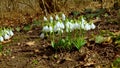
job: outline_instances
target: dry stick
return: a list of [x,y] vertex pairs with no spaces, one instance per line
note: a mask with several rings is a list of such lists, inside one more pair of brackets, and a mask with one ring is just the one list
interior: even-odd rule
[[45,2],[42,0],[42,1],[44,8],[45,15],[47,16],[47,10],[45,6]]

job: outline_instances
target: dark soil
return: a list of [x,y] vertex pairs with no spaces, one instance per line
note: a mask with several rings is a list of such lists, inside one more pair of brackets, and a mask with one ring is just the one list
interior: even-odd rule
[[[19,32],[15,32],[15,36],[11,39],[9,43],[2,44],[4,48],[2,52],[1,54],[0,52],[0,68],[111,68],[111,65],[114,60],[119,56],[120,56],[120,48],[116,48],[116,44],[114,43],[114,39],[110,44],[109,42],[105,43],[97,44],[93,41],[88,41],[88,43],[79,50],[79,51],[73,48],[71,51],[61,50],[56,50],[52,48],[49,42],[45,39],[40,39],[39,37],[41,28],[37,28],[27,32],[23,31]],[[115,33],[120,31],[120,23],[117,24],[113,23],[106,23],[102,21],[94,24],[98,25],[96,26],[98,27],[94,30],[88,32],[88,38],[90,33],[94,33],[95,35],[99,34],[100,30],[110,30],[110,31]]]

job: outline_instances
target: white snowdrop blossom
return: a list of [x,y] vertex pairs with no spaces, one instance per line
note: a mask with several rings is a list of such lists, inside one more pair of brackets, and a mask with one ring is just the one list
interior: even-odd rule
[[57,14],[55,17],[56,20],[59,20],[59,16]]
[[60,22],[56,22],[58,23],[54,26],[54,32],[60,31]]
[[91,26],[91,29],[95,29],[96,26],[95,26],[93,22],[90,26]]
[[70,32],[74,30],[75,27],[73,26],[75,25],[70,22],[67,22],[66,25],[66,32]]
[[44,15],[44,21],[48,21],[46,17]]
[[53,22],[53,18],[54,17],[50,16],[50,22]]
[[62,19],[64,22],[66,18],[65,14],[62,14]]
[[86,20],[82,17],[81,24],[82,22],[84,25]]
[[10,29],[6,28],[8,29],[4,28],[3,31],[1,28],[0,33],[0,42],[4,41],[5,40],[9,40],[14,34],[12,30],[13,29]]
[[66,28],[65,27],[63,23],[60,23],[60,28],[62,29]]
[[15,35],[14,34],[12,30],[9,30],[9,35],[11,36]]
[[43,29],[44,32],[49,32],[49,27],[48,26],[44,26]]
[[45,37],[44,33],[41,33],[40,38],[43,39]]
[[81,28],[84,29],[85,28],[85,24],[83,23],[81,23]]
[[52,26],[49,26],[49,31],[52,32],[53,32],[53,30]]
[[65,27],[64,24],[59,22],[59,20],[56,25],[54,27],[54,31],[57,32],[57,31],[60,32],[58,31],[64,32],[62,31]]
[[3,42],[4,40],[4,39],[1,35],[0,37],[0,42]]
[[74,22],[74,29],[80,29],[80,24],[76,22],[75,24]]
[[6,40],[10,39],[10,37],[7,33],[6,35],[5,33],[4,38]]
[[87,23],[86,22],[84,30],[85,29],[86,30],[90,30],[91,28],[89,24]]

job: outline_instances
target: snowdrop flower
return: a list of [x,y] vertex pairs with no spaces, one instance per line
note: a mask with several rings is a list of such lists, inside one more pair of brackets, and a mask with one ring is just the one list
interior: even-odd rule
[[86,22],[84,30],[85,29],[86,30],[90,30],[91,29],[89,24],[87,23]]
[[7,33],[6,35],[5,33],[4,38],[6,40],[10,39],[10,37]]
[[53,32],[53,30],[52,26],[49,26],[49,31],[52,32]]
[[74,30],[74,24],[70,23],[72,22],[67,22],[66,25],[66,32],[70,32]]
[[70,22],[67,22],[66,25],[66,32],[69,32],[70,30]]
[[56,25],[54,27],[54,31],[57,32],[57,31],[60,32],[64,32],[62,31],[65,27],[64,24],[59,22],[59,20]]
[[53,18],[54,17],[50,16],[50,22],[53,22]]
[[44,21],[48,21],[46,17],[44,15]]
[[70,32],[74,30],[75,29],[74,24],[70,23]]
[[1,35],[0,37],[0,42],[3,42],[4,40],[4,39]]
[[91,26],[91,29],[95,29],[96,26],[92,23],[90,26]]
[[84,29],[85,28],[85,24],[83,23],[81,23],[81,28]]
[[12,30],[9,30],[9,35],[11,36],[15,35],[14,34]]
[[65,14],[62,14],[62,19],[64,22],[66,17]]
[[85,24],[85,19],[82,17],[81,23]]
[[56,20],[59,20],[59,16],[57,14],[55,17]]
[[79,25],[76,21],[76,23],[74,23],[74,29],[80,29],[80,23]]
[[41,40],[42,39],[45,37],[43,32],[40,36]]
[[55,26],[54,28],[54,32],[58,32],[57,31],[59,32],[61,29]]
[[70,28],[70,22],[67,22],[66,24],[66,28]]
[[60,28],[62,29],[66,28],[65,27],[63,23],[60,23]]
[[54,26],[54,30],[55,32],[60,31],[60,22],[56,22],[58,23]]
[[43,29],[44,32],[49,32],[49,27],[48,26],[44,26]]

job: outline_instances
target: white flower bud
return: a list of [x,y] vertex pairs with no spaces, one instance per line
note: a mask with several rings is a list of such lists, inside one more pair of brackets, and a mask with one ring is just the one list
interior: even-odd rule
[[57,14],[55,17],[56,20],[59,20],[59,16]]
[[46,17],[44,15],[44,21],[48,21]]
[[50,16],[50,22],[53,22],[53,18],[54,17]]
[[0,42],[3,42],[4,40],[4,39],[1,35],[0,37]]
[[48,26],[44,26],[43,29],[44,32],[49,32],[49,27]]
[[84,30],[85,29],[86,30],[90,30],[91,29],[89,24],[87,23],[86,22]]
[[85,20],[82,16],[82,21],[80,21],[84,24],[85,24]]
[[49,26],[49,31],[52,32],[53,32],[53,30],[52,26]]
[[62,29],[66,28],[65,27],[63,23],[60,23],[60,28]]
[[40,36],[41,40],[42,39],[45,37],[43,32]]
[[14,34],[12,30],[9,30],[9,35],[11,36],[15,35]]
[[71,22],[67,22],[66,25],[66,32],[70,32],[74,30],[74,26]]
[[66,17],[65,14],[62,14],[62,20],[64,21]]
[[95,29],[96,26],[92,23],[90,26],[91,26],[91,29]]

